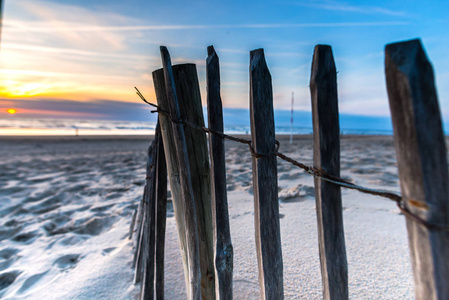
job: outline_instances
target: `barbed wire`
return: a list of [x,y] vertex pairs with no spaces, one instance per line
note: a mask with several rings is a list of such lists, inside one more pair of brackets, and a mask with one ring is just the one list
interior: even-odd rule
[[276,147],[274,153],[268,154],[257,153],[254,149],[251,140],[242,138],[238,138],[203,126],[200,126],[184,119],[176,120],[172,118],[169,112],[163,110],[157,105],[146,100],[136,86],[136,93],[141,99],[142,101],[157,109],[150,112],[164,115],[172,122],[176,124],[181,124],[203,132],[215,135],[223,139],[225,139],[248,145],[251,155],[256,158],[265,157],[277,157],[294,165],[302,169],[309,174],[324,181],[349,189],[356,190],[363,193],[382,197],[394,201],[401,212],[408,218],[432,230],[436,230],[449,232],[449,227],[433,224],[423,219],[406,208],[402,196],[399,194],[391,191],[369,188],[354,184],[337,176],[331,175],[320,169],[306,165],[280,152],[279,153],[280,142],[275,140]]

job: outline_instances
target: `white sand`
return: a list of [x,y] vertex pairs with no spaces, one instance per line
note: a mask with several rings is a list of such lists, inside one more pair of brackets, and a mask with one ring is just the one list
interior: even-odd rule
[[[133,285],[132,254],[132,243],[127,237],[132,212],[137,206],[143,192],[146,152],[150,139],[142,137],[78,138],[5,138],[0,138],[0,298],[11,299],[136,299],[139,288]],[[345,233],[349,272],[349,290],[351,299],[413,299],[413,285],[404,219],[392,201],[343,189]],[[280,196],[281,234],[283,248],[285,299],[321,299],[321,284],[317,238],[313,179],[299,169],[283,161],[278,161]],[[246,146],[227,141],[227,174],[231,232],[234,249],[234,299],[258,299],[257,264],[255,253],[253,202],[251,178],[251,159]],[[345,137],[342,141],[342,176],[352,178],[358,184],[398,191],[397,173],[392,139],[388,137]],[[173,211],[168,211],[166,253],[166,299],[185,299],[184,282]],[[281,151],[307,164],[312,165],[312,142],[310,137],[296,138],[292,146],[286,138],[281,140]]]

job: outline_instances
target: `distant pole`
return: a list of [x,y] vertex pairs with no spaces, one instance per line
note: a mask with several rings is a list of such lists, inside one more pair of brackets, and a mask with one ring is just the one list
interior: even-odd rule
[[292,92],[291,105],[291,129],[290,140],[290,144],[292,144],[293,138],[293,123],[294,107],[294,92]]

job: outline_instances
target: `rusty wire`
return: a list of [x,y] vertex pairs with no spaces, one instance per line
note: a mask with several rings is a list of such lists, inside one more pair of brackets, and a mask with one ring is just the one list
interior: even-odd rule
[[169,112],[163,110],[157,105],[146,100],[136,86],[136,93],[141,99],[142,101],[157,109],[150,112],[161,114],[167,117],[172,123],[185,125],[191,128],[203,131],[203,132],[215,135],[223,139],[225,139],[248,145],[251,154],[253,158],[270,157],[277,157],[294,165],[302,169],[307,173],[315,177],[348,189],[356,190],[363,193],[386,198],[395,202],[398,208],[404,216],[432,230],[444,231],[449,232],[449,227],[433,224],[413,213],[405,206],[403,198],[400,194],[390,191],[369,188],[354,184],[337,176],[331,175],[322,170],[304,164],[289,157],[283,153],[279,152],[280,142],[275,140],[276,147],[274,153],[269,154],[257,153],[253,147],[251,140],[236,137],[219,132],[209,128],[197,125],[187,120],[174,120],[171,116]]

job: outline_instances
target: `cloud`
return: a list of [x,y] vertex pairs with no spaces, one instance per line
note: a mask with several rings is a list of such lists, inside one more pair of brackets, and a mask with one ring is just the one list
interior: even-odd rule
[[8,108],[12,107],[18,110],[17,116],[28,118],[56,118],[86,119],[109,120],[134,121],[156,121],[156,115],[150,113],[151,109],[148,105],[137,102],[127,102],[108,100],[96,100],[88,102],[73,101],[67,100],[38,99],[30,100],[14,100],[0,99],[0,108]]
[[292,3],[292,5],[296,5],[314,8],[327,10],[334,11],[348,12],[362,14],[384,15],[391,16],[406,16],[407,12],[394,10],[378,6],[372,6],[354,5],[342,2],[332,1],[308,1],[306,2]]
[[54,58],[55,53],[57,55],[69,55],[73,56],[94,57],[96,60],[101,58],[114,59],[125,59],[146,60],[144,59],[158,60],[161,58],[157,57],[145,55],[129,54],[116,53],[110,52],[100,52],[96,51],[82,50],[71,48],[40,46],[31,44],[19,43],[5,43],[2,45],[2,49],[10,49],[31,52],[40,52],[51,53]]
[[5,22],[8,29],[7,30],[11,32],[19,32],[68,33],[78,33],[82,32],[97,33],[112,32],[135,31],[163,31],[186,30],[199,29],[203,30],[218,29],[240,29],[244,28],[253,29],[284,28],[303,28],[326,27],[366,27],[389,26],[404,26],[409,24],[409,22],[401,21],[384,21],[380,22],[323,22],[311,23],[261,24],[232,24],[216,25],[212,24],[206,25],[160,25],[138,26],[86,26],[74,24],[70,25],[66,24],[56,27],[52,25],[29,23],[24,22],[19,25],[14,22]]
[[6,39],[19,33],[28,34],[25,36],[20,36],[22,40],[29,35],[40,33],[39,36],[43,43],[51,44],[62,43],[78,48],[84,45],[101,50],[124,50],[127,46],[125,42],[126,37],[113,31],[106,31],[96,32],[92,30],[87,31],[73,30],[77,28],[90,28],[106,26],[112,24],[128,24],[133,21],[121,16],[113,13],[101,12],[97,12],[78,6],[42,1],[31,1],[25,0],[15,2],[9,5],[16,17],[12,19],[5,17],[4,22],[4,36]]

